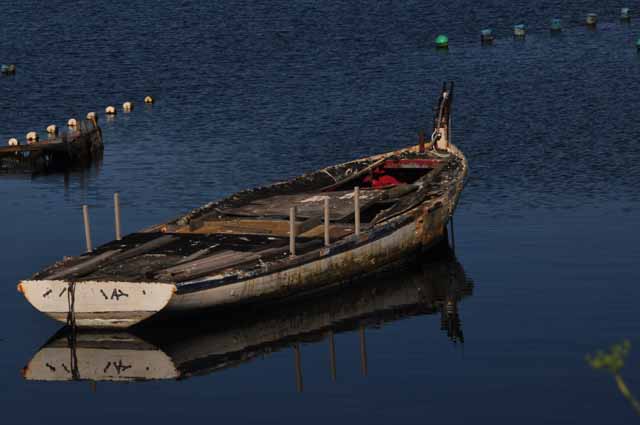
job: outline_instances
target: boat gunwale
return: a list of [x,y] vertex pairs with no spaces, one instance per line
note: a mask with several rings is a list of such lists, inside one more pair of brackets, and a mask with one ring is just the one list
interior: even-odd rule
[[[363,230],[360,235],[353,234],[326,246],[292,258],[289,257],[267,263],[277,265],[262,272],[262,270],[244,272],[235,268],[226,273],[219,273],[183,282],[175,282],[177,289],[176,295],[180,295],[240,283],[252,279],[265,277],[286,270],[291,270],[319,260],[328,258],[367,245],[392,234],[405,226],[411,225],[417,218],[413,216],[416,210],[426,207],[429,214],[445,206],[447,194],[443,194],[433,199],[424,200]],[[468,166],[466,158],[461,151],[456,148],[451,149],[451,153],[460,159],[460,172],[456,174],[458,178],[454,185],[456,189],[455,193],[448,206],[447,215],[451,215],[457,203],[468,174]],[[415,148],[411,147],[404,150]]]

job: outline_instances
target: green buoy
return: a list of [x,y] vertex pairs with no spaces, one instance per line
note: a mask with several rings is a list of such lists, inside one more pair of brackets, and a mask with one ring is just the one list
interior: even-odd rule
[[437,48],[448,48],[448,37],[445,35],[441,35],[443,34],[436,36],[435,43]]
[[562,29],[561,20],[558,18],[554,18],[551,20],[551,24],[550,27],[551,31],[556,32],[562,31]]
[[640,37],[636,42],[636,46],[639,51],[640,51]]

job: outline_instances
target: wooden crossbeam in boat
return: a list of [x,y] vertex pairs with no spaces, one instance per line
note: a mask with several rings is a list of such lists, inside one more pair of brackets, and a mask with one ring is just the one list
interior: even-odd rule
[[[197,260],[168,268],[160,271],[155,274],[156,278],[175,281],[183,281],[197,278],[218,271],[235,267],[264,258],[280,255],[286,253],[289,249],[288,245],[265,249],[254,252],[244,252],[229,250],[222,251]],[[306,250],[321,246],[321,240],[312,240],[297,245],[300,250]]]
[[134,248],[124,251],[121,249],[110,250],[95,256],[79,264],[55,272],[48,277],[48,279],[58,279],[72,276],[75,277],[82,277],[94,272],[99,269],[112,264],[124,261],[166,245],[174,241],[177,237],[173,235],[164,235],[160,237],[142,244]]
[[174,235],[164,235],[162,236],[151,240],[136,247],[122,252],[121,254],[117,255],[110,260],[109,263],[113,263],[123,261],[130,258],[135,257],[153,250],[169,244],[173,242],[178,238]]
[[[221,213],[232,216],[245,217],[269,217],[288,218],[290,206],[297,206],[297,217],[305,218],[322,217],[325,197],[330,199],[330,216],[332,221],[341,221],[354,213],[353,191],[347,191],[316,193],[306,193],[291,195],[280,195],[258,200],[240,207],[223,209]],[[360,193],[360,203],[362,209],[384,197],[385,190],[363,189]]]
[[71,267],[66,268],[47,276],[47,279],[53,280],[67,277],[73,275],[83,276],[99,268],[104,263],[115,255],[122,251],[118,249],[116,250],[111,250],[95,256],[93,256],[89,259]]

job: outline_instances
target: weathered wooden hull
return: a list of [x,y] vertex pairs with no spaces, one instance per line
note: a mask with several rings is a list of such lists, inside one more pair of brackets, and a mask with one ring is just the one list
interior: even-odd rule
[[[74,286],[75,299],[72,305],[67,296],[72,280],[58,280],[38,279],[21,281],[19,289],[34,307],[58,321],[67,322],[71,310],[77,326],[96,328],[124,328],[132,326],[163,310],[171,312],[206,309],[287,297],[333,285],[346,284],[352,279],[400,261],[417,251],[427,249],[445,238],[447,224],[455,208],[463,187],[467,171],[466,159],[455,146],[449,145],[449,153],[458,157],[462,162],[462,168],[439,196],[411,208],[384,222],[363,231],[358,235],[353,234],[330,245],[301,255],[288,257],[268,263],[265,267],[247,272],[219,273],[184,282],[78,281]],[[417,146],[404,151],[417,150]]]
[[101,161],[103,150],[103,145],[101,129],[97,126],[71,135],[29,145],[2,147],[0,151],[0,175],[15,174],[43,174],[67,171],[71,169],[87,167],[94,162]]
[[424,226],[424,211],[415,211],[419,216],[396,229],[390,230],[387,235],[371,240],[367,240],[369,235],[355,236],[338,245],[289,260],[287,269],[277,272],[249,278],[235,283],[223,284],[225,275],[182,284],[167,306],[167,310],[189,310],[216,307],[232,304],[284,297],[334,284],[344,283],[350,279],[399,261],[417,251],[439,242],[444,236],[448,216],[446,211],[440,211],[436,215],[432,214],[428,226]]

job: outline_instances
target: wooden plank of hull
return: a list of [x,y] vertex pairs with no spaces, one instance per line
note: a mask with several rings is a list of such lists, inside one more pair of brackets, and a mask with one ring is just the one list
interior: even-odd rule
[[[436,243],[444,236],[448,215],[444,208],[429,214],[429,223],[425,226],[424,221],[427,211],[419,219],[404,226],[386,236],[374,241],[335,255],[328,255],[302,265],[266,275],[248,279],[240,282],[217,286],[213,283],[211,288],[188,292],[188,285],[198,284],[208,279],[180,284],[179,289],[167,306],[167,310],[187,310],[220,306],[257,300],[264,298],[283,296],[344,281],[398,260],[423,246]],[[209,280],[224,279],[224,275],[209,277]]]
[[[103,327],[124,328],[129,327],[147,318],[161,310],[166,306],[175,291],[175,285],[168,283],[141,283],[110,281],[82,281],[76,283],[73,309],[77,326],[82,327]],[[69,311],[69,301],[68,296],[69,282],[62,280],[24,280],[18,286],[19,290],[35,308],[58,321],[65,322]]]

